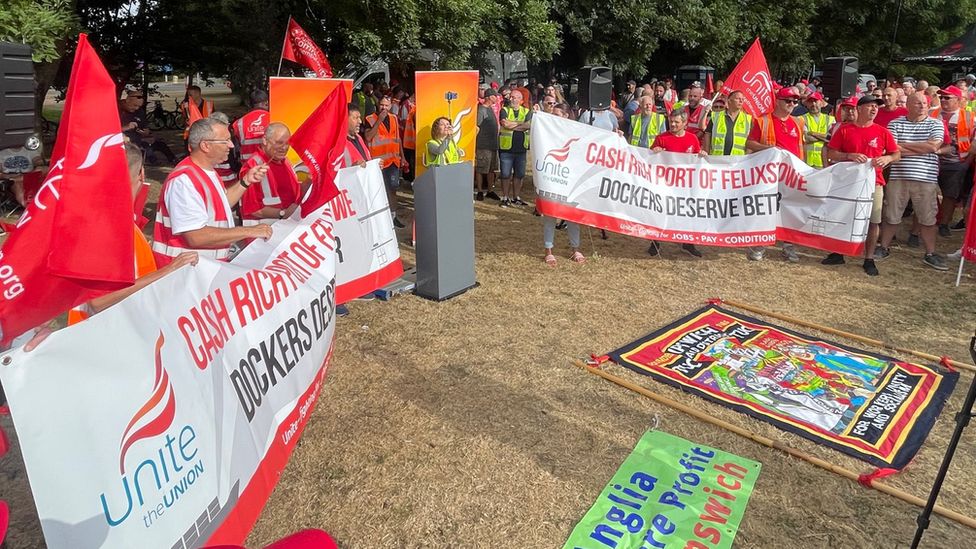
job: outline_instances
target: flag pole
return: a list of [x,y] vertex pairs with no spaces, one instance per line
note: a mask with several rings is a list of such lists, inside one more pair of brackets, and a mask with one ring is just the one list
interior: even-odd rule
[[960,285],[961,277],[963,271],[963,267],[965,262],[965,258],[964,257],[960,257],[960,263],[959,267],[955,284],[955,287],[958,287]]
[[283,56],[288,38],[288,30],[291,25],[292,18],[290,15],[288,22],[286,26],[286,31],[282,46],[281,51],[279,58],[279,63],[276,75],[280,77],[280,73],[283,61]]

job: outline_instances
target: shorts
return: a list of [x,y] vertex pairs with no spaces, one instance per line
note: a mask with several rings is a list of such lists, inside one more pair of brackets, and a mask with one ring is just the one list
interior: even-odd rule
[[885,223],[892,225],[899,225],[906,207],[910,199],[913,206],[913,210],[921,226],[933,226],[937,224],[939,186],[935,183],[912,180],[904,180],[894,179],[887,183],[884,195]]
[[870,219],[870,224],[880,224],[882,221],[882,215],[884,196],[884,186],[876,185],[874,191],[872,209]]
[[498,152],[494,150],[484,150],[480,149],[476,151],[476,164],[475,171],[479,174],[488,174],[498,170],[499,164]]
[[505,151],[499,151],[499,159],[501,178],[506,179],[512,177],[514,171],[515,178],[524,178],[526,169],[526,164],[527,152],[522,152],[516,153]]
[[388,190],[394,191],[400,186],[400,168],[394,164],[391,165],[382,169],[382,174],[384,182]]
[[950,200],[958,200],[965,194],[967,169],[946,169],[943,167],[940,171],[938,179],[939,188],[941,188],[943,197]]

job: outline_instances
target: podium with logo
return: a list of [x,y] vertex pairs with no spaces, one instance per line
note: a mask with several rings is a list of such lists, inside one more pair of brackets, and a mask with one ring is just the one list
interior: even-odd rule
[[468,161],[454,164],[429,167],[414,183],[417,277],[415,294],[431,300],[442,301],[458,295],[477,285],[475,274],[473,202],[472,196],[473,166]]

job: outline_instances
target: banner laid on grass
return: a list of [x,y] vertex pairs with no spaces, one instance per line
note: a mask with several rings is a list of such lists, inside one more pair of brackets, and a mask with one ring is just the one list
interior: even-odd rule
[[911,363],[814,338],[712,305],[701,309],[657,331],[608,354],[613,361],[632,370],[729,407],[881,467],[903,468],[920,448],[957,381],[958,374]]
[[655,547],[670,547],[726,549],[731,547],[761,467],[760,463],[658,431],[647,431],[611,479],[595,503],[575,528],[563,549],[633,549]]
[[336,268],[336,302],[342,304],[376,290],[395,280],[403,273],[398,244],[390,213],[386,190],[378,160],[373,160],[363,168],[357,166],[339,170],[336,182],[340,193],[330,204],[334,215],[337,263]]
[[82,547],[179,549],[219,543],[242,543],[271,493],[310,416],[326,374],[333,343],[335,295],[335,241],[329,208],[324,208],[303,221],[277,221],[271,241],[255,241],[229,265],[202,258],[197,266],[185,266],[92,318],[54,333],[31,352],[11,351],[0,366],[0,376],[10,404],[47,546],[53,549]]
[[771,245],[780,240],[848,255],[861,255],[869,226],[874,188],[874,170],[869,164],[841,163],[825,169],[811,168],[794,155],[776,148],[745,156],[700,157],[689,154],[662,152],[631,146],[623,136],[543,113],[533,114],[531,138],[534,160],[534,182],[538,190],[537,207],[543,214],[641,238],[711,246],[738,247]]

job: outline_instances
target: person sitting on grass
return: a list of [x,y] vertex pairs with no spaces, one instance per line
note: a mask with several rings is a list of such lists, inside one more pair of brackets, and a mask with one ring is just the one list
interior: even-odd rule
[[[656,136],[651,148],[655,152],[670,152],[702,155],[700,140],[693,134],[686,131],[688,119],[688,111],[684,109],[676,109],[669,114],[669,131]],[[681,250],[696,258],[702,258],[702,253],[692,244],[681,244]],[[657,256],[660,252],[660,242],[652,241],[648,251],[649,256]]]

